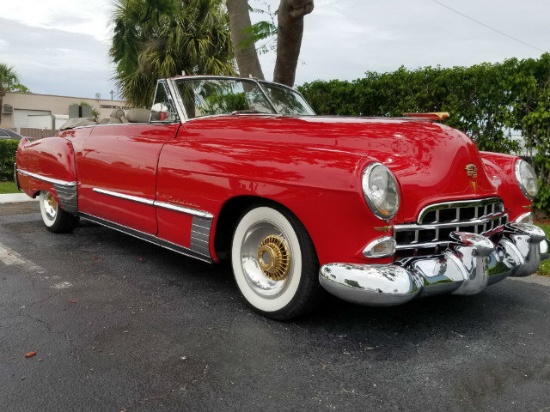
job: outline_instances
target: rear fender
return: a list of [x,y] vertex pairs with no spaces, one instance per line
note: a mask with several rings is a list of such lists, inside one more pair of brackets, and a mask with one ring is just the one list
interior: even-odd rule
[[58,137],[51,137],[32,142],[27,139],[22,139],[18,147],[16,158],[16,177],[19,187],[29,196],[36,197],[40,191],[48,191],[53,195],[63,209],[70,213],[78,213],[75,155],[71,142],[66,139]]

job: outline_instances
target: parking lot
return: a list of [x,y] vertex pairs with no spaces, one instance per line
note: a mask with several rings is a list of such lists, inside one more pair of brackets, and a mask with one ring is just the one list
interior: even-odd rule
[[84,221],[73,234],[56,235],[44,230],[36,203],[0,204],[0,411],[269,411],[362,411],[550,411],[550,281],[535,276],[527,282],[510,278],[473,297],[446,296],[415,301],[402,307],[379,309],[361,307],[330,298],[314,314],[286,324],[269,320],[252,313],[240,298],[228,267],[213,266],[187,258],[119,233]]

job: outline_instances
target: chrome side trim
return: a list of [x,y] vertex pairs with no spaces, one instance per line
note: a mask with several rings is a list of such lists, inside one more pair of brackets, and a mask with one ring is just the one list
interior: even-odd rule
[[195,216],[200,217],[211,219],[213,218],[213,214],[205,211],[190,208],[176,205],[164,202],[151,200],[137,196],[127,195],[120,193],[112,191],[96,188],[93,189],[94,192],[122,199],[132,201],[138,203],[161,208],[178,212]]
[[205,211],[175,205],[168,203],[158,201],[154,201],[154,206],[161,208],[192,215],[194,216],[206,218],[211,219],[213,218],[213,214]]
[[63,209],[68,212],[74,214],[78,213],[77,190],[77,182],[68,182],[63,180],[51,178],[34,173],[22,169],[18,169],[16,165],[16,181],[19,189],[19,181],[17,177],[17,172],[41,181],[52,184],[57,194],[59,202],[62,208]]
[[[208,212],[175,205],[169,203],[150,200],[140,197],[122,194],[117,192],[97,188],[93,188],[94,192],[146,205],[173,211],[193,216],[191,231],[191,239],[190,248],[186,248],[163,240],[153,236],[137,231],[134,236],[192,257],[203,256],[200,260],[204,260],[206,256],[211,263],[210,254],[210,233],[213,216],[214,215]],[[121,226],[113,222],[105,223],[97,222],[106,226],[114,228],[125,233],[130,233],[133,229]],[[163,244],[167,242],[170,246]]]
[[62,208],[66,211],[70,213],[74,214],[78,213],[78,195],[76,186],[65,186],[57,184],[54,184],[54,188],[57,193],[58,199]]
[[190,248],[192,251],[200,254],[209,256],[210,234],[211,225],[212,219],[196,216],[193,217],[191,232],[191,239]]
[[21,190],[20,183],[19,185],[18,172],[17,163],[14,163],[14,180],[16,184],[18,190]]
[[76,187],[76,183],[75,181],[71,182],[66,181],[57,179],[51,178],[34,173],[27,171],[23,169],[17,169],[17,172],[39,180],[59,186],[70,187]]
[[117,192],[101,189],[97,188],[93,188],[93,191],[97,193],[103,194],[109,196],[119,198],[126,200],[132,201],[137,203],[144,204],[152,206],[154,205],[154,201],[140,197],[122,194]]
[[193,250],[159,238],[153,235],[136,230],[110,221],[91,215],[80,212],[80,216],[98,224],[145,241],[183,255],[194,258],[209,263],[214,263],[209,254],[205,254],[200,249]]

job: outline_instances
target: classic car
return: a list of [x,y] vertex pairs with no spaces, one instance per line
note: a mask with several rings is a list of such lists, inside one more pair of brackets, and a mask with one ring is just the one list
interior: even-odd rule
[[357,304],[384,306],[402,304],[414,298],[439,294],[473,295],[508,276],[527,276],[536,272],[542,259],[548,258],[548,244],[543,231],[532,223],[531,202],[537,193],[537,180],[529,163],[516,156],[479,151],[472,140],[463,133],[430,118],[437,114],[398,118],[326,117],[315,115],[302,96],[291,88],[261,80],[210,76],[182,76],[159,80],[151,108],[141,120],[134,110],[116,112],[109,123],[69,128],[52,137],[33,142],[22,139],[17,152],[15,171],[18,186],[29,196],[38,197],[42,219],[47,229],[55,233],[75,230],[81,217],[208,263],[230,260],[237,285],[247,304],[263,315],[277,319],[289,319],[311,311],[327,292]]

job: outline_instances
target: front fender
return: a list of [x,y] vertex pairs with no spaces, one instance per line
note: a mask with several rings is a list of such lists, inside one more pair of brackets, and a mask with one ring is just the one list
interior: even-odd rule
[[491,179],[499,194],[503,201],[511,222],[515,221],[519,218],[532,211],[532,202],[524,196],[518,183],[515,176],[515,165],[519,157],[512,155],[488,152],[481,152],[481,154],[487,174]]
[[36,197],[40,191],[48,191],[54,196],[64,210],[71,213],[77,213],[77,191],[75,153],[71,142],[66,139],[57,137],[51,137],[32,142],[26,139],[22,139],[18,147],[16,158],[16,178],[21,190],[31,197]]

